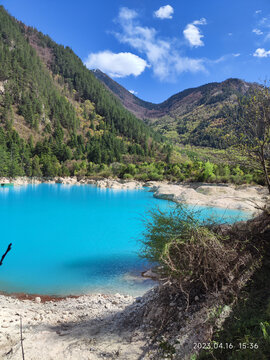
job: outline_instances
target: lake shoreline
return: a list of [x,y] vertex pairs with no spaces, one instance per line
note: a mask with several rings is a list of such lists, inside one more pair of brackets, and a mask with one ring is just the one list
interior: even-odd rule
[[[21,359],[20,324],[22,318],[23,344],[26,358],[33,359],[56,359],[61,360],[88,359],[97,360],[102,358],[138,360],[146,356],[152,337],[156,316],[163,309],[158,307],[160,286],[156,286],[142,296],[136,297],[118,294],[99,294],[60,296],[19,293],[0,293],[0,358],[15,360]],[[141,189],[146,186],[155,197],[176,202],[193,203],[193,205],[210,206],[219,204],[226,208],[234,206],[238,209],[255,212],[256,208],[254,200],[262,206],[269,200],[266,188],[258,186],[239,186],[190,183],[192,184],[173,184],[166,182],[150,182],[144,183],[106,179],[101,180],[64,178],[43,179],[16,178],[18,179],[4,179],[19,185],[49,183],[81,185],[91,184],[106,189]],[[179,320],[187,319],[181,330],[184,352],[189,353],[189,347],[195,342],[204,342],[204,332],[197,334],[194,329],[201,325],[207,318],[207,314],[198,311],[194,320],[193,312],[187,313],[181,308],[177,308],[177,315]],[[169,307],[175,306],[175,299],[170,299]],[[196,310],[197,303],[193,305]]]
[[228,184],[206,183],[193,183],[183,182],[179,183],[164,181],[150,181],[144,182],[133,180],[127,180],[107,178],[97,178],[75,177],[32,177],[0,178],[0,183],[12,183],[17,186],[30,184],[35,185],[44,183],[51,184],[76,185],[92,185],[103,189],[126,190],[133,190],[147,188],[152,192],[154,197],[179,203],[198,206],[204,206],[240,210],[252,213],[252,216],[256,215],[261,212],[260,208],[263,208],[270,198],[266,187],[259,185],[240,185]]
[[[14,183],[15,186],[23,186],[29,184],[37,185],[42,184],[85,185],[92,185],[102,189],[127,190],[133,190],[147,188],[152,192],[154,197],[174,202],[197,206],[201,206],[218,207],[226,209],[234,209],[248,212],[251,217],[256,215],[260,212],[252,201],[256,201],[257,205],[263,207],[266,202],[270,200],[267,193],[267,189],[261,186],[249,186],[243,185],[239,186],[224,184],[186,183],[182,183],[178,184],[174,183],[153,181],[149,182],[130,181],[117,179],[92,179],[72,177],[60,178],[61,177],[49,178],[38,178],[18,177],[16,178],[0,178],[0,183]],[[0,295],[14,297],[20,300],[29,300],[33,301],[37,298],[41,299],[41,302],[52,301],[60,301],[69,298],[78,298],[84,294],[75,295],[71,294],[63,295],[56,295],[26,293],[8,292],[0,291]],[[157,280],[156,275],[151,276],[151,268],[141,274],[141,278],[148,278],[153,280]],[[94,294],[90,293],[85,296]]]

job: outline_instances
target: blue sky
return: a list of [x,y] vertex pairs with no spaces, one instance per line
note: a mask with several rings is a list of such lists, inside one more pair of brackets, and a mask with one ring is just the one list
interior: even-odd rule
[[65,0],[48,0],[44,1],[30,0],[0,0],[1,4],[16,18],[52,37],[56,42],[70,46],[89,68],[99,68],[108,74],[126,88],[146,101],[159,102],[184,89],[215,81],[222,81],[230,77],[236,77],[249,81],[263,82],[269,78],[270,62],[270,0],[182,0],[174,1],[144,0],[79,0],[75,1]]

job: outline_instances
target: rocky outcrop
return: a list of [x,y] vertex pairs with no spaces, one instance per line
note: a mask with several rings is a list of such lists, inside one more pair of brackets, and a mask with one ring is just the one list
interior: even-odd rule
[[198,184],[174,185],[176,184],[156,184],[152,183],[152,188],[154,192],[154,197],[173,201],[177,203],[183,203],[201,206],[217,207],[231,209],[235,209],[244,211],[259,212],[258,208],[262,208],[270,199],[269,195],[266,188],[261,186],[248,186],[220,185]]

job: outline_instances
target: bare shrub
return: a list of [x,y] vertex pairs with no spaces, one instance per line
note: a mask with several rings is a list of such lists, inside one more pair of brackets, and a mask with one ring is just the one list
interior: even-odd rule
[[219,290],[231,288],[233,290],[241,280],[246,272],[256,265],[260,257],[260,253],[258,244],[254,244],[245,237],[239,230],[239,226],[235,225],[225,225],[226,231],[221,231],[220,226],[210,222],[202,224],[199,220],[196,213],[192,213],[183,206],[179,206],[175,209],[168,213],[157,210],[151,212],[151,220],[146,221],[146,230],[144,234],[142,256],[150,261],[158,263],[162,266],[162,276],[165,281],[170,281],[172,285],[186,294],[188,301],[190,294],[194,296],[199,293],[205,293],[218,292]]

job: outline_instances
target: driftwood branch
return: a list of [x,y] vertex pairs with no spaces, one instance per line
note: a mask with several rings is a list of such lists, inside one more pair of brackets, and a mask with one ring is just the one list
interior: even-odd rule
[[22,323],[22,316],[20,316],[20,339],[21,345],[22,355],[22,359],[25,360],[24,351],[23,342],[23,338]]
[[11,249],[12,243],[10,243],[7,248],[6,252],[2,255],[2,257],[0,261],[0,267],[2,265],[5,258],[8,253]]

